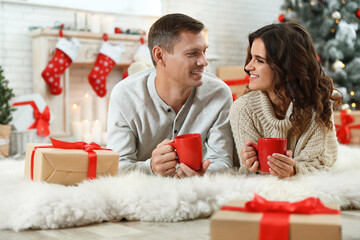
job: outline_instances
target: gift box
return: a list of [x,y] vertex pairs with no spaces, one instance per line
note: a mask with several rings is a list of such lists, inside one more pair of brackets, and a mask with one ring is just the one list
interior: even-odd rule
[[334,112],[334,120],[336,128],[337,136],[339,142],[343,144],[360,144],[360,111],[350,111],[344,110],[340,112]]
[[[279,221],[275,215],[275,219],[269,222],[275,225],[273,228],[270,227],[271,234],[265,234],[260,237],[260,226],[266,213],[262,212],[257,212],[239,211],[237,208],[243,209],[245,205],[245,201],[231,201],[219,211],[212,215],[211,220],[211,240],[225,240],[240,239],[247,240],[270,239],[281,239],[280,229],[277,229],[276,225]],[[305,214],[291,213],[288,219],[289,223],[288,231],[284,239],[297,240],[341,240],[341,217],[338,204],[331,204],[326,206],[332,211],[337,212],[337,214]],[[270,214],[277,215],[286,214],[282,212],[271,212]],[[284,206],[290,203],[288,202],[284,202]],[[228,210],[230,208],[234,208],[236,209]]]
[[[90,154],[96,155],[95,166],[92,178],[109,175],[114,176],[118,173],[118,168],[119,154],[113,151],[104,149],[98,150],[91,150],[90,153],[82,149],[69,149],[57,148],[50,144],[44,144],[28,143],[27,145],[25,161],[25,168],[24,173],[27,177],[36,181],[44,181],[48,183],[54,183],[66,185],[74,185],[81,182],[85,179],[89,179],[90,169]],[[87,144],[84,149],[88,146]]]
[[25,95],[17,97],[12,105],[17,111],[12,112],[13,118],[10,124],[14,126],[17,131],[23,131],[34,128],[38,129],[38,135],[46,137],[49,133],[48,134],[49,129],[49,125],[54,119],[54,117],[47,105],[45,101],[40,94],[28,94],[30,95]]
[[234,100],[243,95],[249,82],[249,80],[248,76],[244,70],[244,66],[222,66],[217,69],[217,76],[225,82],[230,88],[232,92]]

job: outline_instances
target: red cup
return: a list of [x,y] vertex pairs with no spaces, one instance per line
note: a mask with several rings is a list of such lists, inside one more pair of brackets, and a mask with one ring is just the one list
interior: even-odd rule
[[196,171],[200,169],[201,168],[202,160],[202,147],[201,134],[197,133],[193,133],[195,134],[188,134],[180,135],[174,138],[169,144],[173,146],[176,150],[178,157],[180,163],[184,163],[192,169]]
[[268,160],[267,158],[268,156],[273,154],[274,153],[284,154],[285,155],[287,148],[287,139],[285,138],[260,138],[258,139],[258,143],[257,145],[253,144],[250,146],[253,146],[257,151],[258,158],[260,166],[260,171],[269,173],[269,165],[267,164]]

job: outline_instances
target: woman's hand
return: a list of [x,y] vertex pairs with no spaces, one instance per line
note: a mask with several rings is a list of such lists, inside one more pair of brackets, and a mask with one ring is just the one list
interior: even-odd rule
[[250,140],[246,140],[245,142],[245,146],[241,149],[240,153],[241,163],[251,172],[257,172],[259,169],[259,163],[256,150],[250,145],[255,144]]
[[294,166],[295,162],[292,158],[292,151],[288,150],[287,150],[286,155],[275,153],[271,155],[273,156],[268,156],[268,164],[270,167],[270,173],[274,176],[276,176],[280,178],[284,178],[292,176],[296,175],[295,174],[295,170]]

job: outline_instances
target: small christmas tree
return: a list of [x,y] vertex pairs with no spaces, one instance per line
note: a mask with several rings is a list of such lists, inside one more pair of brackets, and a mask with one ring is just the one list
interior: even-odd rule
[[15,109],[10,106],[9,102],[14,96],[13,91],[12,89],[8,88],[8,80],[6,80],[3,74],[3,71],[1,65],[0,67],[0,124],[6,125],[7,124],[13,119],[12,118],[11,112],[15,110]]
[[285,0],[282,8],[285,12],[279,16],[279,21],[296,21],[305,27],[309,32],[313,38],[319,59],[327,75],[334,79],[335,86],[344,94],[344,102],[349,103],[354,110],[360,107],[360,18],[360,0]]

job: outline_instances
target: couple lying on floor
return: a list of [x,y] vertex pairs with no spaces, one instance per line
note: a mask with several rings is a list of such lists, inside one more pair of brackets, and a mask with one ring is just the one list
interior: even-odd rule
[[[203,30],[204,24],[184,14],[170,14],[162,17],[153,24],[148,33],[148,45],[154,67],[137,73],[128,77],[117,84],[111,94],[108,119],[108,148],[120,153],[119,172],[139,169],[150,174],[180,178],[203,175],[207,172],[220,172],[233,168],[233,152],[240,158],[240,172],[249,174],[260,171],[257,153],[253,145],[257,143],[258,137],[287,138],[287,149],[285,154],[274,154],[268,157],[270,174],[282,178],[329,169],[337,159],[337,141],[333,121],[333,108],[341,103],[342,95],[333,95],[333,81],[325,75],[318,60],[314,45],[309,34],[301,25],[293,23],[270,24],[248,35],[249,45],[244,69],[251,79],[246,93],[233,103],[230,88],[215,76],[204,71],[208,63],[205,56],[208,46]],[[190,133],[201,133],[203,158],[200,170],[196,171],[183,164],[178,164],[177,154],[170,142],[174,137]]]

